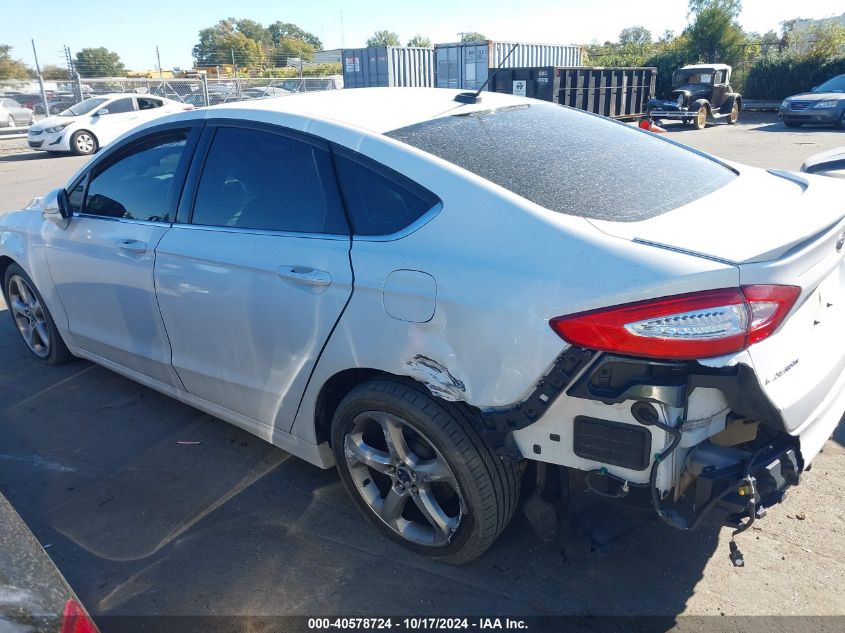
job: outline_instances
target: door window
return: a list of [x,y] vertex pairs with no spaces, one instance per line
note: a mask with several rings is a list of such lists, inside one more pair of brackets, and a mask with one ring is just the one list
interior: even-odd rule
[[393,234],[407,227],[435,206],[439,201],[436,196],[407,178],[386,167],[373,163],[363,157],[353,160],[342,155],[336,155],[336,164],[340,183],[353,226],[354,234],[365,236],[381,236]]
[[176,130],[149,137],[129,147],[127,151],[120,154],[119,158],[94,174],[90,182],[84,203],[83,214],[139,220],[170,222],[172,216],[171,212],[174,177],[187,144],[188,130]]
[[125,98],[123,99],[119,99],[108,104],[104,107],[108,110],[108,114],[114,114],[130,112],[134,111],[134,106],[132,98]]
[[260,130],[220,126],[216,131],[207,155],[196,197],[192,219],[192,224],[301,233],[349,234],[337,187],[328,150],[305,141]]

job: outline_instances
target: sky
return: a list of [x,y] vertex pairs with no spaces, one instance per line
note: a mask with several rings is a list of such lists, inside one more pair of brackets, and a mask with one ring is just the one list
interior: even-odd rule
[[[89,0],[82,4],[56,0],[38,0],[36,12],[29,4],[9,1],[4,3],[0,43],[13,45],[12,56],[34,66],[31,38],[35,41],[40,63],[64,65],[63,46],[68,45],[73,53],[82,48],[103,46],[118,53],[127,68],[138,70],[155,68],[158,45],[163,68],[192,66],[191,50],[199,30],[227,17],[248,18],[266,24],[277,21],[292,22],[320,37],[326,49],[363,46],[374,30],[387,29],[398,32],[403,44],[418,32],[436,43],[457,41],[459,32],[478,31],[496,40],[562,44],[600,42],[616,39],[620,30],[628,26],[643,25],[656,37],[668,29],[680,34],[687,24],[687,0],[662,0],[658,4],[621,0],[513,0],[509,3],[492,0],[357,0],[243,1],[203,0],[195,2],[160,0],[117,2],[110,0]],[[744,0],[739,22],[748,31],[778,30],[781,21],[794,18],[819,18],[842,14],[845,8],[844,0]]]

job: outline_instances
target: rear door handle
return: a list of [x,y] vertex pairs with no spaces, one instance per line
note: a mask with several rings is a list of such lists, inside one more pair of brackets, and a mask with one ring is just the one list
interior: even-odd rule
[[137,255],[145,253],[147,250],[147,244],[143,241],[131,239],[122,239],[117,241],[117,249],[122,252],[128,254]]
[[293,281],[315,287],[326,287],[330,285],[332,280],[331,275],[327,272],[322,270],[309,267],[301,266],[283,265],[276,268],[276,273],[280,278]]

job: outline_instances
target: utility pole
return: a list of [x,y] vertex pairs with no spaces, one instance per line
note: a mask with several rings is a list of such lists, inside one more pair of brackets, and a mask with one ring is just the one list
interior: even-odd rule
[[159,45],[156,45],[156,52],[160,79],[164,79],[163,78],[161,63],[159,49]]
[[68,70],[68,77],[71,81],[73,78],[74,68],[74,64],[73,59],[70,48],[66,45],[62,48],[64,48],[65,57]]
[[345,38],[344,29],[343,12],[341,9],[340,13],[340,17],[341,37],[341,48],[345,48]]
[[31,39],[32,46],[35,62],[38,80],[43,104],[44,108],[45,116],[49,116],[49,104],[47,98],[42,75],[35,45],[34,39]]
[[234,51],[233,49],[229,49],[231,50],[231,55],[233,70],[233,77],[237,77],[237,67],[236,67]]

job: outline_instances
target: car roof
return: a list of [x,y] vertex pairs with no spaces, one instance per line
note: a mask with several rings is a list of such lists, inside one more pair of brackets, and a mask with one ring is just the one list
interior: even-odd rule
[[468,91],[436,88],[359,88],[314,92],[218,105],[203,109],[196,115],[209,117],[244,114],[244,110],[286,113],[319,120],[326,120],[380,134],[396,129],[444,116],[482,111],[536,101],[516,96],[492,92],[483,92],[478,103],[464,104],[454,101],[455,95]]
[[683,66],[680,70],[728,70],[732,68],[729,65],[720,63],[715,63],[711,64],[696,64]]

